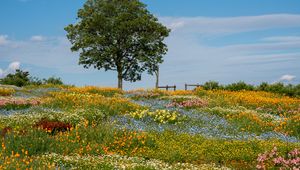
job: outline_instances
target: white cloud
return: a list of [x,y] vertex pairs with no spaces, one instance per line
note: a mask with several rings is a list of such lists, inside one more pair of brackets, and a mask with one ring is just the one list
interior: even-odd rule
[[29,39],[32,41],[39,42],[40,41],[44,41],[46,38],[42,36],[38,35],[34,35],[36,36],[33,36]]
[[9,37],[6,35],[0,35],[0,47],[2,45],[6,45],[8,42],[7,38]]
[[182,21],[177,21],[179,22],[174,22],[169,24],[168,27],[174,31],[175,30],[179,28],[184,27],[184,22]]
[[300,15],[286,14],[272,14],[270,15],[250,16],[228,17],[183,17],[179,18],[169,17],[161,17],[160,20],[170,28],[176,29],[172,31],[183,31],[187,33],[196,33],[212,35],[217,34],[229,34],[243,32],[271,29],[274,28],[281,28],[300,27]]
[[278,80],[281,81],[291,81],[295,79],[297,77],[293,75],[290,75],[286,74],[288,75],[284,75]]
[[299,42],[295,41],[296,42],[271,42],[261,43],[243,44],[239,44],[229,45],[221,47],[221,49],[231,51],[235,50],[236,51],[250,52],[261,51],[259,52],[266,51],[276,51],[292,49],[299,49],[300,47],[300,40]]
[[71,45],[68,40],[64,37],[43,37],[48,41],[41,41],[38,43],[30,40],[24,41],[15,40],[10,42],[9,46],[3,47],[0,46],[0,59],[3,61],[9,62],[12,60],[21,62],[23,64],[57,70],[61,72],[67,72],[71,73],[78,72],[83,72],[84,68],[78,65],[78,53],[73,53],[70,49]]
[[10,63],[7,69],[5,70],[0,69],[0,78],[2,78],[9,74],[14,73],[15,73],[16,70],[20,68],[20,62],[17,61],[15,62]]
[[13,62],[9,64],[8,69],[8,70],[13,71],[14,71],[20,68],[20,62]]

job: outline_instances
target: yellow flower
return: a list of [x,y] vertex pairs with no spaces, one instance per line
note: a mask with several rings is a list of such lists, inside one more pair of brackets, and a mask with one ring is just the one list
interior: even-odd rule
[[17,158],[21,156],[20,155],[18,152],[15,154],[15,158],[16,156]]

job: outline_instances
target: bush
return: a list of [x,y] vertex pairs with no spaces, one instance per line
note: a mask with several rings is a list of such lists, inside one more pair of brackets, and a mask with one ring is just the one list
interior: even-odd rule
[[20,87],[28,85],[37,85],[48,84],[59,85],[63,85],[63,81],[59,78],[53,76],[48,78],[49,79],[44,79],[42,80],[37,77],[30,77],[30,75],[28,71],[23,71],[19,69],[17,69],[15,74],[8,74],[5,78],[1,79],[0,80],[0,84],[9,85],[14,85]]
[[221,89],[221,87],[218,82],[214,81],[210,81],[206,82],[203,86],[202,85],[203,89],[208,90]]
[[64,132],[70,130],[72,126],[71,125],[71,124],[58,121],[51,121],[46,118],[42,118],[40,121],[35,124],[35,127],[43,129],[52,134],[54,134],[58,132]]
[[266,91],[271,92],[284,93],[285,91],[285,87],[283,83],[276,83],[274,84],[270,84],[266,90]]
[[262,91],[267,91],[269,87],[269,84],[266,82],[262,82],[258,87],[257,85],[257,90]]
[[293,89],[294,89],[294,91],[295,96],[300,96],[300,84],[296,85]]
[[239,91],[243,90],[252,91],[262,91],[276,93],[293,97],[300,97],[300,84],[296,85],[294,85],[290,84],[286,85],[280,82],[272,84],[268,84],[267,82],[262,82],[260,85],[256,86],[251,85],[246,83],[242,81],[235,83],[230,84],[223,86],[218,83],[219,82],[213,81],[208,81],[201,86],[201,89],[206,90],[220,90]]
[[37,77],[30,77],[30,83],[28,84],[33,85],[42,85],[43,83],[43,81]]
[[51,77],[50,77],[47,79],[42,80],[45,81],[42,83],[47,84],[62,85],[63,85],[63,80],[62,82],[61,78],[57,77],[59,78],[53,76]]
[[282,94],[295,97],[298,96],[300,96],[300,84],[298,85],[293,85],[291,84],[285,85],[282,83],[269,84],[265,82],[264,82],[257,86],[257,90],[261,91],[265,91],[269,92]]
[[230,84],[226,86],[225,87],[226,90],[235,91],[248,90],[250,91],[255,89],[253,85],[248,84],[244,83],[246,82],[240,81],[239,82]]
[[2,84],[9,85],[14,85],[20,87],[24,86],[29,84],[30,80],[29,76],[29,72],[25,71],[24,71],[17,69],[15,74],[9,74],[4,78],[0,80],[1,85]]

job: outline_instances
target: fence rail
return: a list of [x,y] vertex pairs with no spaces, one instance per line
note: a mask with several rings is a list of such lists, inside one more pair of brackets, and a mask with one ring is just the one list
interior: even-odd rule
[[188,87],[197,87],[195,88],[202,86],[199,84],[185,84],[185,90],[188,90]]
[[[165,86],[159,86],[156,88],[161,89],[166,89],[167,92],[169,89],[174,89],[172,90],[176,91],[177,87],[176,85],[172,86],[167,85]],[[195,88],[202,86],[199,84],[185,84],[185,90],[188,90],[188,87],[197,87]]]
[[166,85],[168,86],[158,86],[159,89],[166,89],[167,92],[169,89],[174,89],[172,90],[176,91],[176,85],[172,86]]

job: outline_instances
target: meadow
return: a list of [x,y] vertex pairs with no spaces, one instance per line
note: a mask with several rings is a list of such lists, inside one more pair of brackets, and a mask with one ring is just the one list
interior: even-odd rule
[[140,89],[129,91],[124,91],[114,88],[91,87],[77,87],[61,85],[42,85],[19,88],[12,86],[0,86],[0,144],[0,169],[131,169],[135,170],[174,169],[290,169],[300,169],[300,98],[287,96],[270,92],[254,91],[205,90],[200,87],[194,90],[185,91],[181,90],[175,91],[149,90]]

